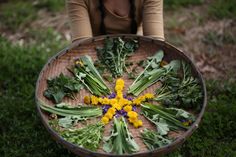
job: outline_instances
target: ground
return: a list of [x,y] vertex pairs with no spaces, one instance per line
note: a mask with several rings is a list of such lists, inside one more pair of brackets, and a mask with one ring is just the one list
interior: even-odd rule
[[[53,55],[70,43],[70,33],[67,16],[64,5],[64,1],[48,0],[39,0],[25,1],[9,0],[4,2],[0,0],[0,69],[1,73],[0,78],[0,104],[1,108],[0,117],[0,152],[4,157],[29,156],[39,157],[42,156],[49,157],[57,156],[66,157],[74,155],[63,148],[52,139],[42,125],[37,114],[35,109],[34,98],[35,82],[42,67],[49,57]],[[201,71],[206,81],[208,94],[208,107],[199,128],[186,142],[183,146],[167,156],[186,157],[221,157],[223,156],[232,157],[236,156],[236,136],[235,132],[236,126],[236,84],[235,80],[236,58],[236,21],[235,17],[236,13],[236,1],[232,0],[180,0],[176,1],[172,0],[165,0],[164,14],[165,26],[165,33],[166,41],[184,51],[193,61]]]

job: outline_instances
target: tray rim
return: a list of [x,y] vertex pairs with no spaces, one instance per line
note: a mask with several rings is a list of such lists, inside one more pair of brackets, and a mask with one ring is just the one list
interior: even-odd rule
[[[160,156],[167,153],[172,151],[184,143],[184,142],[198,127],[200,123],[206,108],[207,102],[207,93],[206,89],[205,82],[199,70],[192,60],[181,50],[166,41],[161,40],[150,37],[131,34],[116,34],[114,35],[104,35],[95,37],[87,38],[82,40],[76,41],[57,53],[50,58],[48,60],[40,72],[36,83],[35,96],[36,109],[39,116],[44,126],[50,134],[52,138],[77,155],[83,156],[96,157],[106,156],[113,157],[117,157],[146,156]],[[196,120],[191,126],[191,127],[175,140],[171,143],[165,146],[152,150],[130,154],[119,155],[99,152],[92,151],[85,148],[80,147],[63,139],[58,133],[51,128],[43,114],[42,110],[40,109],[38,100],[37,95],[40,82],[42,76],[44,71],[53,60],[55,60],[69,51],[69,50],[84,44],[87,44],[96,41],[105,40],[103,39],[108,37],[112,38],[119,37],[129,39],[131,38],[134,39],[157,43],[168,48],[169,47],[178,51],[180,55],[188,61],[194,69],[199,79],[203,94],[203,102],[201,111],[200,111]]]

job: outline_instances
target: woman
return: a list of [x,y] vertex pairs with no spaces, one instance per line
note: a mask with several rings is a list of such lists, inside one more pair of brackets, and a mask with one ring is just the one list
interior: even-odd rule
[[95,36],[107,34],[135,34],[147,36],[164,40],[163,21],[163,0],[67,0],[67,8],[70,21],[72,37],[72,41],[90,37]]

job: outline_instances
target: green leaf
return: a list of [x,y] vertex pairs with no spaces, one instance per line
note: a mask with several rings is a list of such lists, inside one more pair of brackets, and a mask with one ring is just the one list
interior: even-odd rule
[[44,96],[49,99],[54,101],[56,103],[60,103],[65,96],[72,98],[73,98],[73,94],[79,92],[82,87],[83,87],[82,84],[77,81],[73,78],[66,76],[65,75],[61,73],[60,75],[52,79],[48,79],[47,82],[48,87],[44,92]]
[[139,150],[139,146],[137,144],[134,140],[131,134],[128,130],[128,128],[124,118],[123,117],[119,119],[114,118],[114,123],[113,127],[111,131],[111,135],[103,138],[104,140],[103,150],[109,153],[113,153],[119,155],[121,155],[126,153],[130,154],[138,151]]

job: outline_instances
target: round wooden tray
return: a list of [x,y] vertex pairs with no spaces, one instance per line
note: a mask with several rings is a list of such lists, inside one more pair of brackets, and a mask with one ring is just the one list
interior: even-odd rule
[[[204,82],[201,75],[194,64],[191,61],[183,52],[166,42],[152,39],[147,37],[132,35],[111,35],[107,36],[101,36],[80,41],[74,43],[51,58],[45,65],[39,75],[37,82],[35,96],[37,106],[37,110],[44,125],[54,139],[63,145],[68,149],[76,154],[80,156],[99,157],[105,157],[117,156],[127,157],[125,156],[140,157],[153,156],[157,157],[172,151],[183,143],[187,137],[189,137],[198,126],[204,113],[207,101],[206,90]],[[144,117],[140,116],[144,123],[144,126],[136,130],[133,126],[129,125],[129,130],[134,137],[135,141],[139,144],[141,149],[138,153],[131,154],[119,155],[110,154],[103,152],[102,147],[96,152],[91,151],[77,146],[65,140],[56,132],[49,126],[48,121],[49,119],[48,114],[42,111],[39,106],[38,101],[41,100],[48,104],[53,105],[54,104],[43,96],[43,92],[47,87],[47,79],[57,76],[61,73],[68,75],[72,75],[68,71],[66,67],[74,64],[74,60],[86,54],[92,57],[93,61],[97,59],[95,47],[99,46],[103,46],[105,37],[121,37],[124,39],[137,39],[139,42],[139,47],[136,51],[128,60],[132,62],[137,62],[155,54],[160,49],[165,51],[164,60],[169,61],[176,59],[181,59],[185,61],[191,65],[193,75],[199,79],[203,94],[203,98],[200,105],[202,106],[201,111],[196,115],[197,119],[186,132],[179,132],[174,134],[170,133],[170,136],[174,136],[176,139],[170,144],[152,151],[147,150],[141,139],[139,137],[139,132],[145,128],[150,128],[154,129],[154,126],[148,121]],[[73,105],[83,102],[83,97],[86,95],[91,95],[85,89],[76,94],[76,99],[74,100],[67,98],[63,99],[63,102],[69,103]],[[133,80],[129,80],[125,74],[123,78],[125,81],[125,87],[124,94],[126,90],[127,92],[127,87],[131,84]],[[153,92],[157,85],[159,84],[155,84],[144,91],[143,93],[149,92]],[[111,125],[113,122],[112,120],[109,125],[106,125],[105,130],[105,136],[109,134]],[[105,83],[113,89],[114,84]],[[81,127],[79,124],[77,127]],[[90,121],[94,122],[95,120]]]

